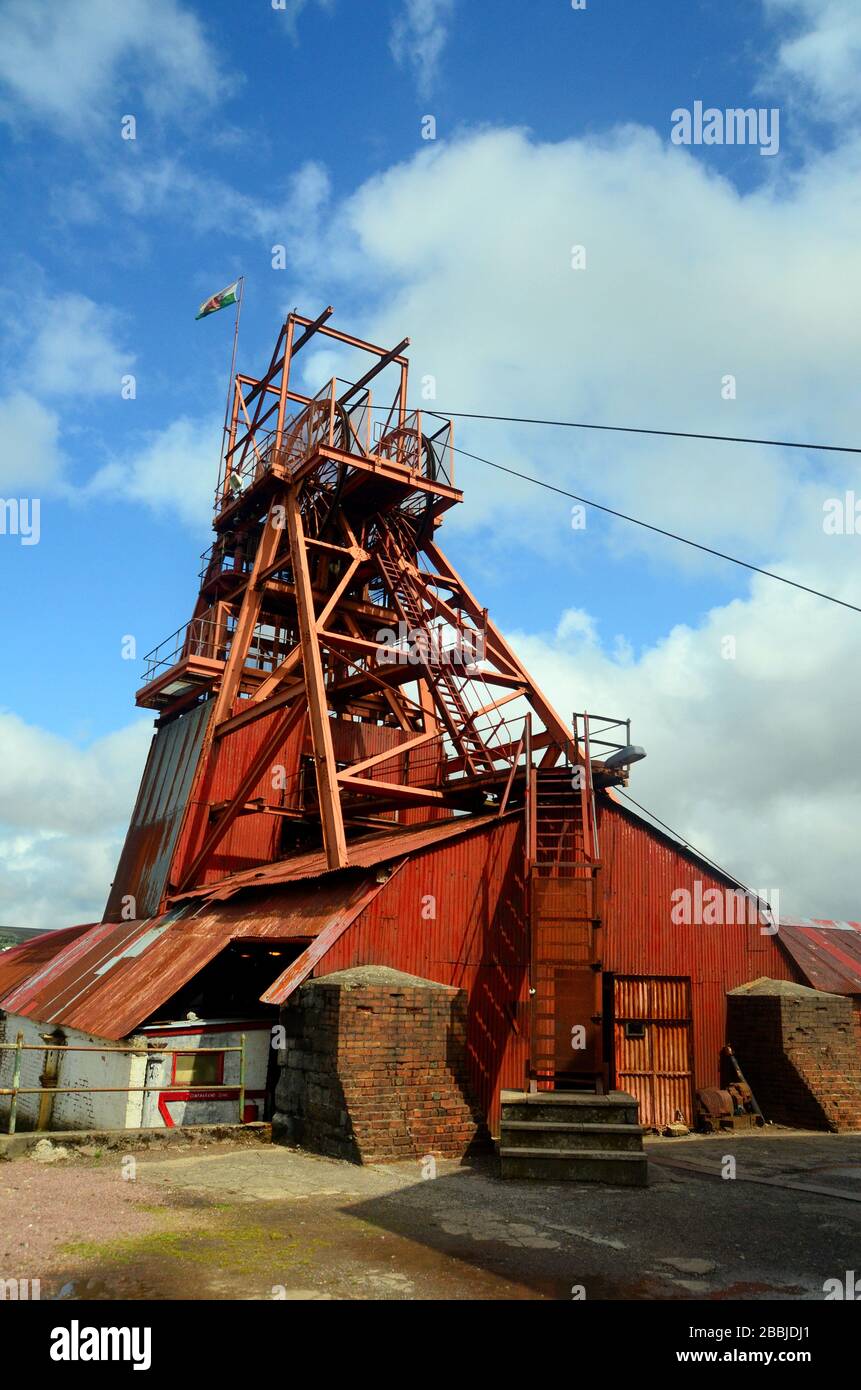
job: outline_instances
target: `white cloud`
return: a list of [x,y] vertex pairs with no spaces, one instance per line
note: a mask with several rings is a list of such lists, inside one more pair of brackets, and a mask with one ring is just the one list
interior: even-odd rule
[[[179,418],[113,456],[86,481],[71,481],[61,441],[62,424],[74,423],[73,399],[112,394],[119,400],[122,376],[133,366],[136,358],[118,343],[118,314],[75,292],[60,296],[36,295],[24,305],[15,304],[16,322],[6,344],[7,365],[23,360],[24,371],[35,382],[41,398],[63,397],[66,414],[62,417],[30,392],[19,391],[0,399],[0,495],[18,495],[11,490],[63,491],[68,498],[119,497],[145,505],[157,514],[173,513],[184,524],[206,529],[210,519],[223,420]],[[308,185],[312,189],[316,180],[309,174]]]
[[[585,707],[632,719],[632,739],[647,750],[647,760],[632,768],[630,794],[694,844],[757,890],[777,890],[782,913],[856,919],[861,915],[856,848],[861,769],[852,754],[855,695],[861,676],[861,656],[852,615],[758,579],[749,599],[714,609],[698,625],[678,625],[637,660],[607,651],[590,626],[564,618],[554,634],[508,633],[521,658],[561,711]],[[723,656],[729,636],[735,638],[735,660]]]
[[791,31],[782,38],[777,51],[775,76],[801,88],[803,94],[814,106],[813,114],[822,119],[839,121],[857,116],[861,108],[861,9],[856,0],[765,0],[767,15],[776,20],[790,20]]
[[0,759],[4,772],[0,795],[0,822],[8,828],[24,831],[37,825],[41,833],[91,832],[129,816],[152,726],[151,716],[142,715],[129,727],[105,736],[84,747],[29,724],[9,711],[0,712]]
[[399,64],[409,64],[414,71],[420,96],[428,96],[434,84],[440,60],[448,38],[448,25],[453,9],[454,0],[402,0],[402,8],[393,21],[390,44],[393,56]]
[[0,793],[0,858],[5,866],[0,885],[0,924],[49,928],[100,919],[132,809],[152,733],[151,719],[144,718],[83,748],[7,713],[0,713],[0,763],[4,771]]
[[208,106],[225,86],[221,67],[196,15],[175,0],[70,0],[58,5],[52,0],[7,0],[0,14],[0,80],[7,92],[0,114],[16,123],[26,116],[50,123],[58,135],[77,136],[82,129],[109,119],[117,121],[117,139],[121,115],[135,112],[134,102],[141,98],[155,113],[174,111],[193,102]]
[[55,413],[48,409],[29,393],[18,391],[0,400],[0,492],[5,497],[14,489],[25,489],[28,495],[45,488],[51,489],[62,477],[64,461],[59,442],[59,421]]
[[216,472],[222,438],[223,418],[193,419],[181,417],[160,431],[150,434],[139,449],[109,463],[93,477],[86,489],[89,496],[108,495],[142,503],[158,514],[175,516],[183,524],[204,532],[210,525],[216,484]]
[[[703,162],[643,129],[629,126],[603,139],[542,143],[517,130],[487,130],[427,151],[367,182],[304,248],[302,273],[346,313],[360,283],[370,288],[357,303],[368,338],[388,343],[410,333],[414,404],[424,375],[436,377],[436,408],[759,436],[852,442],[855,431],[855,363],[861,353],[861,324],[844,290],[861,276],[861,248],[854,231],[860,202],[861,146],[847,145],[837,157],[819,160],[791,182],[743,194]],[[627,512],[757,560],[782,547],[787,528],[811,523],[798,513],[797,483],[823,466],[821,460],[777,450],[460,422],[455,427],[461,445]],[[499,530],[541,550],[565,525],[570,504],[458,459],[458,474],[471,491],[471,505],[452,524]],[[687,566],[687,552],[618,523],[609,532],[616,548],[640,549]],[[826,469],[835,486],[850,476],[847,461],[832,455]],[[572,246],[586,248],[586,269],[572,269]],[[722,398],[727,375],[736,378],[736,400]]]
[[113,310],[76,293],[54,296],[39,292],[20,299],[7,291],[4,306],[10,325],[4,345],[5,373],[29,379],[33,387],[14,391],[0,400],[0,488],[53,489],[67,486],[64,475],[66,460],[61,443],[62,418],[45,401],[63,397],[88,398],[113,392],[119,399],[122,375],[134,364],[134,356],[117,343],[118,317]]
[[320,215],[330,196],[330,179],[323,165],[315,161],[307,161],[285,180],[281,194],[273,200],[265,201],[243,193],[223,180],[200,174],[175,158],[167,157],[138,167],[113,169],[110,181],[125,211],[135,217],[167,217],[186,226],[192,225],[199,235],[228,229],[235,240],[261,239],[272,242],[299,234],[312,238]]
[[134,363],[134,355],[120,348],[116,340],[118,316],[110,309],[76,293],[34,301],[29,310],[32,337],[27,359],[27,369],[35,378],[44,394],[120,395],[122,377]]

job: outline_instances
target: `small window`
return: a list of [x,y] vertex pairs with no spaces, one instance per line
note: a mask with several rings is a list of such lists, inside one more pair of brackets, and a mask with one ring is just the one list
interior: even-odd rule
[[644,1021],[629,1021],[624,1024],[625,1037],[629,1039],[640,1039],[645,1038],[646,1026]]
[[173,1080],[180,1086],[201,1086],[222,1084],[224,1055],[220,1052],[189,1052],[175,1054]]

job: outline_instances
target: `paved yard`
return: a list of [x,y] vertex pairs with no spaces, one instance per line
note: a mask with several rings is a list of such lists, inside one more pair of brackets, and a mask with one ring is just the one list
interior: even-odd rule
[[105,1151],[43,1164],[28,1156],[0,1163],[0,1278],[40,1278],[43,1298],[414,1299],[569,1299],[581,1287],[587,1299],[822,1299],[824,1281],[861,1268],[861,1137],[764,1131],[742,1136],[650,1141],[651,1184],[646,1190],[498,1181],[493,1159],[469,1166],[440,1162],[434,1177],[414,1163],[362,1168],[267,1144],[241,1145],[225,1142],[135,1153],[133,1169],[122,1153]]

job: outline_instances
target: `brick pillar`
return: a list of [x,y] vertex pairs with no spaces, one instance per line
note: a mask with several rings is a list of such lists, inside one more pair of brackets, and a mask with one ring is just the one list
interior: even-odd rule
[[774,994],[731,992],[728,996],[727,1036],[766,1119],[784,1125],[840,1131],[861,1129],[861,1051],[858,1044],[857,1023],[851,998],[784,984]]
[[274,1135],[321,1153],[362,1163],[435,1156],[461,1157],[488,1142],[483,1117],[468,1094],[466,1062],[466,992],[381,967],[360,967],[315,979],[303,984],[281,1014],[288,1038],[276,1097]]

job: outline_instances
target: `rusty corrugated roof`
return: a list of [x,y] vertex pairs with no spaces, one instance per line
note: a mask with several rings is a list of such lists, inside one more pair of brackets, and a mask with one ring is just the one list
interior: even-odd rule
[[[478,816],[459,816],[446,821],[435,821],[416,827],[400,827],[372,834],[350,842],[348,846],[349,867],[365,869],[403,857],[439,843],[522,813],[516,809],[506,812],[502,818],[496,813]],[[324,850],[293,856],[265,865],[228,876],[216,882],[177,896],[173,901],[177,903],[203,898],[215,901],[227,898],[243,889],[276,885],[319,877],[340,871],[329,870]]]
[[820,919],[791,919],[781,918],[778,938],[804,975],[815,988],[836,994],[861,994],[861,923]]
[[51,930],[40,933],[31,939],[0,953],[0,998],[21,980],[26,978],[55,957],[62,949],[84,933],[91,930],[93,924],[84,924],[61,929]]
[[[465,817],[370,835],[350,844],[350,867],[329,873],[323,852],[308,853],[235,875],[188,895],[165,915],[116,923],[104,922],[79,932],[11,983],[0,997],[0,1008],[47,1023],[60,1024],[111,1040],[125,1037],[164,1003],[235,938],[313,941],[324,932],[328,941],[346,929],[379,885],[367,870],[501,821],[497,814]],[[312,950],[300,969],[290,969],[269,987],[266,1000],[293,988],[315,957]]]
[[114,923],[101,923],[70,940],[40,969],[29,969],[0,999],[0,1006],[8,1012],[77,1029],[113,1041],[129,1035],[234,939],[254,939],[311,941],[331,923],[350,923],[353,906],[358,913],[373,880],[353,875],[323,882],[281,886],[276,893],[256,894],[252,902],[189,905],[156,918]]

